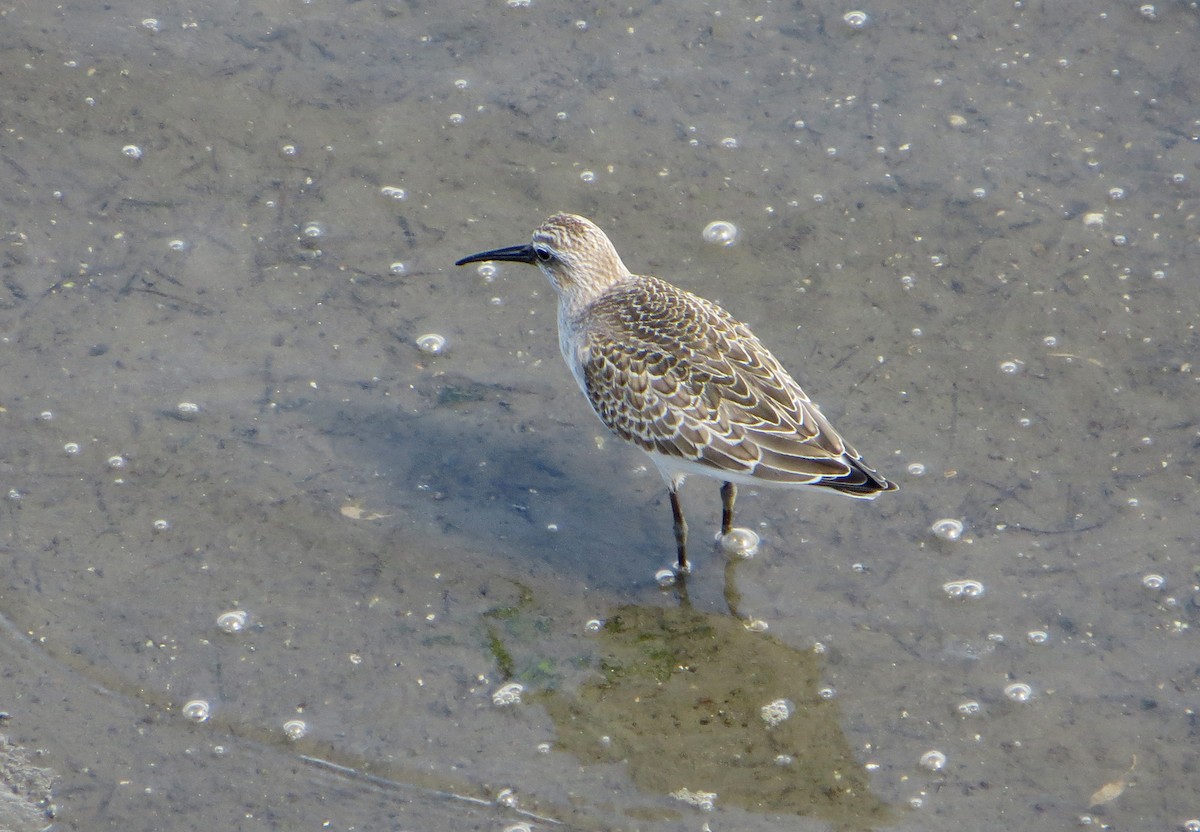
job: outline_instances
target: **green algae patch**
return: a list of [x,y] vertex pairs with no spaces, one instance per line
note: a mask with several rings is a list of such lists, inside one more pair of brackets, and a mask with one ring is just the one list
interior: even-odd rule
[[699,805],[736,806],[754,812],[814,815],[842,829],[860,829],[888,823],[891,811],[869,791],[867,776],[842,732],[839,705],[819,697],[820,657],[813,652],[797,650],[768,635],[750,632],[738,618],[698,612],[686,607],[670,609],[625,606],[610,616],[600,635],[599,674],[573,694],[547,692],[538,697],[556,724],[559,747],[586,762],[627,762],[633,781],[643,790]]

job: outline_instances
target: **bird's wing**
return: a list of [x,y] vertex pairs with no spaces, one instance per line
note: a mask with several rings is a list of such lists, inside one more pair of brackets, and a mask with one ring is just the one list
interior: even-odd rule
[[602,298],[590,307],[581,362],[586,393],[600,420],[619,436],[646,450],[712,467],[717,478],[724,472],[784,484],[828,485],[853,495],[867,496],[891,485],[860,463],[858,453],[849,447],[786,371],[753,334],[716,305],[656,280],[646,279],[636,287]]

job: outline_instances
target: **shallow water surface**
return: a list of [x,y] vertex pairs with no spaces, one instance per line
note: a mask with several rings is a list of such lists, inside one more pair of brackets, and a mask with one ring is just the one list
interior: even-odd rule
[[[1196,791],[1200,569],[1195,540],[1200,121],[1193,66],[1200,21],[1195,4],[882,4],[863,10],[779,3],[667,4],[204,2],[161,14],[117,3],[0,3],[0,421],[3,429],[0,729],[36,766],[57,772],[52,811],[64,829],[214,828],[639,829],[1200,828]],[[608,232],[627,264],[717,300],[752,326],[856,447],[902,490],[866,504],[818,494],[742,489],[737,520],[763,539],[756,557],[733,561],[708,541],[720,518],[716,482],[691,481],[684,492],[698,569],[683,592],[653,582],[674,557],[665,488],[646,458],[603,433],[558,357],[553,291],[533,268],[454,269],[459,256],[517,242],[558,209],[589,215]],[[737,228],[733,246],[703,236],[715,220]]]

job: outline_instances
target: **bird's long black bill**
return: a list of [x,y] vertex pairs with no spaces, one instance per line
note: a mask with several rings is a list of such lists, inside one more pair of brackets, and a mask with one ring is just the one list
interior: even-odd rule
[[532,244],[524,244],[491,250],[471,255],[456,261],[455,265],[460,266],[474,262],[489,261],[506,261],[532,264],[536,262],[536,256]]

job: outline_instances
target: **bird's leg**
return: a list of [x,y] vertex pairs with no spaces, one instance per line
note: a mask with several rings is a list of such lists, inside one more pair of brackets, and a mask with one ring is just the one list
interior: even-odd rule
[[729,534],[732,528],[734,512],[734,505],[737,494],[737,485],[731,482],[724,482],[720,490],[723,508],[721,532],[722,536]]
[[682,576],[690,573],[690,567],[686,552],[687,526],[680,503],[677,488],[670,488],[669,492],[674,521],[674,533],[677,545],[678,573]]

